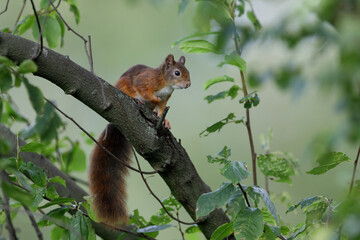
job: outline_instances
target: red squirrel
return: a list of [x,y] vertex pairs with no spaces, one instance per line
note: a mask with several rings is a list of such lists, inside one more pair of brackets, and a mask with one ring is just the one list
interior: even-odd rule
[[[174,89],[184,89],[190,87],[190,76],[185,64],[185,57],[182,55],[176,63],[173,55],[169,54],[161,65],[157,68],[153,68],[143,65],[136,65],[127,70],[116,82],[114,86],[131,97],[137,99],[151,109],[156,111],[158,116],[160,117]],[[89,176],[90,188],[93,204],[93,208],[99,221],[107,223],[111,225],[117,225],[127,223],[128,219],[126,204],[126,188],[125,177],[128,173],[128,169],[117,160],[113,158],[100,148],[96,144],[92,152]],[[103,131],[98,140],[104,147],[115,155],[124,163],[129,164],[131,160],[132,153],[130,144],[120,131],[112,124],[108,124],[107,128]],[[164,123],[166,128],[170,129],[170,123],[165,118]]]

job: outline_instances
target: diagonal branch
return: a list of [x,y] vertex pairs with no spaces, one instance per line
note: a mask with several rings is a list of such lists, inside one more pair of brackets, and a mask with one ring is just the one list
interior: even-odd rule
[[[114,124],[126,137],[140,155],[144,157],[155,170],[159,171],[159,174],[167,184],[174,196],[184,207],[193,220],[197,220],[195,212],[197,200],[201,194],[212,191],[202,180],[198,174],[186,151],[169,131],[163,127],[157,131],[156,126],[159,119],[152,111],[141,104],[135,101],[109,84],[73,62],[67,57],[45,48],[43,54],[35,61],[38,66],[37,76],[44,78],[60,87],[66,94],[70,94],[100,115],[108,121]],[[0,32],[0,54],[7,57],[16,62],[20,62],[31,57],[32,51],[37,45],[36,43],[16,36]],[[205,219],[197,224],[207,238],[210,238],[215,229],[221,225],[229,221],[229,219],[221,209],[217,209],[210,214]],[[102,90],[107,98],[104,104]],[[103,88],[99,85],[99,81],[102,82]]]

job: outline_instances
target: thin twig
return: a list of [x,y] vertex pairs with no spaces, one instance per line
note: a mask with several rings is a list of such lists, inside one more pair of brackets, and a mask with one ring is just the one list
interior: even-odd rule
[[78,33],[73,29],[70,26],[64,19],[60,13],[57,8],[53,3],[51,0],[49,0],[49,2],[66,27],[67,27],[67,30],[72,32],[81,39],[83,40],[86,54],[88,58],[90,64],[91,66],[91,60],[87,45],[88,43],[87,39],[86,39],[81,35]]
[[348,197],[351,195],[352,190],[355,179],[355,175],[358,162],[360,154],[360,145],[359,147],[356,158],[354,162],[354,166],[353,170],[352,177],[349,190]]
[[241,184],[240,183],[236,184],[238,185],[243,194],[248,207],[250,208],[251,206],[246,192],[243,188]]
[[[51,0],[49,0],[49,2],[67,28],[67,30],[72,32],[81,39],[83,40],[84,44],[85,52],[88,58],[89,63],[90,65],[91,73],[95,75],[102,89],[103,104],[107,103],[106,102],[106,98],[104,92],[104,87],[101,81],[94,73],[93,59],[92,54],[91,37],[92,36],[88,35],[88,40],[71,28],[70,26],[64,19],[60,13],[57,8],[58,8],[59,4],[55,7]],[[86,45],[89,44],[89,46]],[[89,51],[88,49],[89,47]]]
[[29,218],[36,232],[37,236],[39,240],[42,240],[43,238],[42,232],[41,232],[35,219],[32,213],[27,206],[23,205],[23,207]]
[[94,74],[93,60],[92,51],[91,37],[92,36],[88,35],[89,50],[89,54],[90,68],[92,74]]
[[[8,230],[10,239],[12,240],[16,240],[19,238],[17,238],[15,229],[12,223],[10,212],[9,198],[8,198],[3,189],[2,188],[3,202],[4,207],[6,222],[6,227]],[[5,172],[3,171],[0,172],[1,177],[1,181],[6,181],[7,176]]]
[[326,229],[328,229],[328,227],[330,219],[330,215],[332,210],[331,203],[330,199],[327,199],[328,209],[328,215],[326,221]]
[[168,215],[169,217],[178,222],[186,225],[190,225],[197,224],[197,222],[184,222],[177,218],[172,215],[167,209],[162,202],[152,190],[143,174],[140,172],[142,172],[141,167],[139,161],[137,157],[137,155],[133,147],[131,146],[136,162],[138,166],[139,171],[143,181],[145,184],[151,195],[157,200],[164,210]]
[[165,117],[170,107],[168,106],[166,106],[163,111],[159,121],[158,122],[156,126],[156,129],[159,130],[162,125],[163,121],[164,123]]
[[156,171],[147,172],[145,171],[140,171],[137,169],[121,161],[121,160],[108,150],[93,137],[82,127],[72,118],[65,113],[56,106],[56,105],[46,98],[44,98],[47,102],[51,104],[54,108],[71,121],[83,132],[94,142],[103,150],[113,158],[120,162],[121,164],[134,171],[143,174],[154,174],[158,172]]
[[4,10],[0,12],[0,15],[7,11],[9,3],[9,0],[7,0],[5,7],[5,9]]
[[36,52],[34,54],[31,58],[33,60],[37,59],[41,54],[43,49],[43,39],[41,27],[40,22],[35,5],[34,4],[33,0],[30,0],[34,14],[36,19],[37,25],[39,32],[40,44],[40,48],[37,48]]
[[[256,156],[253,138],[251,129],[250,118],[250,111],[247,107],[246,112],[246,126],[248,134],[251,152],[252,160],[253,183],[256,187],[257,183],[256,162]],[[233,38],[235,46],[235,49],[238,55],[241,56],[241,50],[238,43],[238,36],[237,36],[235,23],[233,18],[234,37]],[[244,74],[242,70],[240,70],[240,74],[241,78],[242,88],[244,96],[247,96],[248,94],[245,78]]]
[[[182,223],[178,222],[178,228],[181,234],[182,240],[185,240],[185,236],[183,230],[182,232],[181,224]],[[177,208],[176,215],[179,220],[179,212]]]
[[20,17],[21,17],[26,4],[26,0],[23,0],[23,4],[21,8],[17,18],[14,25],[16,27],[20,19]]
[[155,240],[157,239],[144,235],[146,234],[141,233],[137,233],[121,227],[117,227],[104,223],[100,223],[103,225],[111,229],[117,230],[123,232],[128,233],[126,234],[132,235],[138,237],[144,238],[150,240]]

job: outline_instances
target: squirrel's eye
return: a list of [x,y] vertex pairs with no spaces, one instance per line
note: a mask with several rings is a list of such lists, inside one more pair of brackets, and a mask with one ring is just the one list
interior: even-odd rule
[[174,72],[176,76],[180,76],[180,71],[177,70]]

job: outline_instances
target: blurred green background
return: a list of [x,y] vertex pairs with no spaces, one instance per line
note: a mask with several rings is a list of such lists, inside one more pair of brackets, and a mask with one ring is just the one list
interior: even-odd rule
[[[230,112],[234,112],[238,118],[244,116],[245,111],[236,101],[220,100],[209,105],[203,98],[212,92],[204,92],[202,87],[205,81],[211,78],[225,74],[234,77],[239,81],[239,75],[237,69],[230,66],[215,67],[221,59],[213,54],[184,54],[177,47],[171,48],[173,42],[194,32],[193,19],[196,5],[191,1],[183,15],[178,15],[178,5],[180,1],[170,0],[156,1],[138,0],[108,1],[79,0],[81,19],[80,24],[76,25],[67,7],[60,8],[64,17],[75,30],[84,36],[91,35],[95,74],[113,84],[125,70],[136,64],[143,64],[154,67],[159,66],[169,53],[174,54],[177,60],[182,54],[186,56],[186,65],[190,72],[192,84],[189,89],[175,91],[168,103],[171,107],[167,117],[171,123],[174,136],[180,139],[203,180],[214,190],[225,180],[218,172],[218,167],[207,163],[206,156],[220,151],[225,145],[232,149],[232,160],[246,161],[250,167],[251,156],[246,129],[243,125],[228,125],[219,133],[212,134],[207,137],[199,137],[199,133],[211,124],[225,117]],[[251,109],[251,121],[257,154],[262,152],[259,141],[259,134],[266,134],[270,127],[274,134],[270,150],[279,150],[293,153],[298,158],[301,169],[300,174],[294,177],[292,185],[270,182],[270,191],[275,193],[288,192],[293,203],[310,196],[322,195],[339,200],[346,195],[347,185],[350,180],[352,169],[351,163],[341,165],[335,170],[320,176],[309,175],[304,172],[314,167],[314,160],[309,150],[316,136],[320,133],[342,127],[345,119],[344,113],[336,109],[339,97],[332,88],[322,92],[317,81],[315,72],[310,71],[305,74],[306,79],[305,84],[290,91],[281,90],[271,81],[262,84],[258,91],[261,101],[258,107]],[[283,43],[267,39],[263,41],[257,41],[244,47],[243,57],[247,62],[248,71],[261,71],[272,66],[279,66],[290,59],[298,61],[309,61],[319,50],[304,45],[299,49],[300,53],[296,57],[288,53]],[[87,130],[99,135],[105,126],[106,121],[78,101],[47,81],[36,77],[30,77],[31,82],[40,87],[46,97],[55,101],[62,110],[71,116]],[[278,0],[274,1],[254,0],[253,5],[259,19],[265,29],[276,24],[279,17],[291,11],[299,10],[306,13],[307,6],[301,4],[305,1],[291,0]],[[138,209],[147,218],[161,207],[149,194],[138,174],[132,172],[128,180],[128,201],[129,213],[134,209]],[[88,69],[89,65],[82,41],[71,33],[66,32],[64,48],[54,49],[62,54],[67,55],[76,63]],[[13,89],[11,93],[23,114],[32,119],[36,118],[24,89]],[[1,26],[13,26],[22,1],[10,1],[8,12],[0,16]],[[169,190],[160,177],[148,178],[151,186],[161,199],[169,196]],[[32,239],[35,234],[30,226],[28,231],[21,225],[28,221],[25,213],[23,218],[17,218],[15,225],[23,231],[19,234],[21,239]],[[275,202],[278,211],[283,220],[296,224],[304,216],[291,214],[285,215],[286,207]],[[343,142],[336,146],[336,151],[342,151],[354,159],[356,152],[356,147]],[[180,235],[176,228],[170,228],[161,233],[159,239],[180,239]],[[78,129],[69,121],[66,132],[74,139],[83,140]],[[330,65],[336,53],[328,51],[322,61],[310,64],[322,66]],[[264,180],[258,170],[259,185],[264,187]],[[87,173],[79,173],[77,176],[87,180]],[[83,145],[89,157],[92,148]],[[26,4],[25,12],[31,12],[30,4]],[[182,212],[181,219],[189,219],[186,213]],[[147,163],[142,161],[144,168],[150,169]],[[244,183],[252,185],[251,177]],[[24,35],[32,40],[31,32]],[[1,9],[5,1],[1,0]]]

